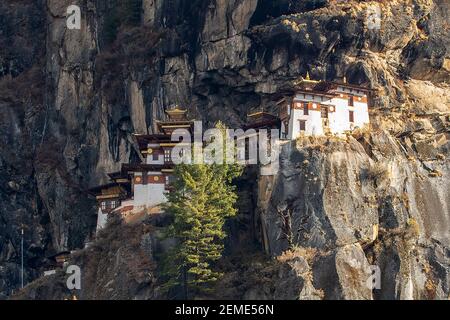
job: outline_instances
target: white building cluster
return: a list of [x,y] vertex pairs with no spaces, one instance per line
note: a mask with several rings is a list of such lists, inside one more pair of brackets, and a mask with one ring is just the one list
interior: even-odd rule
[[[294,140],[301,136],[340,135],[357,128],[361,128],[369,124],[369,105],[371,90],[364,87],[348,84],[345,80],[341,83],[311,80],[308,76],[295,83],[294,89],[286,93],[279,93],[283,97],[277,103],[279,114],[275,115],[265,112],[257,112],[248,116],[248,123],[245,129],[279,129],[280,139],[289,140]],[[134,134],[143,161],[142,163],[122,164],[121,171],[109,174],[111,182],[105,185],[99,186],[90,190],[98,202],[98,218],[97,229],[103,228],[109,215],[124,212],[155,208],[167,201],[167,193],[171,191],[171,181],[173,177],[174,165],[171,157],[172,148],[177,144],[171,140],[171,133],[177,129],[187,129],[191,134],[194,130],[194,122],[186,118],[187,110],[176,108],[166,111],[168,120],[157,122],[158,132],[153,134]]]
[[285,97],[278,102],[279,111],[279,115],[281,122],[281,138],[291,140],[296,139],[299,135],[312,136],[320,136],[328,134],[340,135],[357,128],[361,128],[369,124],[369,118],[368,107],[370,90],[366,88],[345,83],[341,83],[310,80],[308,76],[298,83],[293,97]]

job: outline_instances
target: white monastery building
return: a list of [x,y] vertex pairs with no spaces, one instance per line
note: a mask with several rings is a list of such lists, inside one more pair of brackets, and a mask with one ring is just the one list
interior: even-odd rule
[[279,115],[281,122],[281,139],[293,140],[302,135],[309,136],[320,136],[328,134],[338,135],[359,128],[363,127],[369,123],[368,103],[369,99],[370,89],[354,85],[348,84],[344,81],[343,83],[330,82],[310,80],[308,74],[307,77],[296,84],[295,93],[291,99],[284,98],[278,102],[279,111]]

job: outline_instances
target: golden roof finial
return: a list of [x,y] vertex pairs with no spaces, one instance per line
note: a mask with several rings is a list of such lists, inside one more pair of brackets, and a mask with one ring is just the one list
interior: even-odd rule
[[306,80],[310,80],[309,70],[308,72],[307,70],[306,79]]
[[180,106],[178,105],[176,105],[170,109],[167,109],[165,112],[170,115],[175,114],[184,114],[188,111],[186,109],[180,108]]

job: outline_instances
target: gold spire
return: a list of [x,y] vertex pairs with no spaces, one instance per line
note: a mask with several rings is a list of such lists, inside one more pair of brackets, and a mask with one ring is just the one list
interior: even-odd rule
[[307,70],[306,79],[306,80],[310,80],[309,70],[308,72]]
[[174,108],[166,110],[165,112],[169,115],[183,115],[188,111],[185,109],[181,109],[177,104]]
[[174,106],[174,107],[165,111],[168,116],[169,120],[165,122],[187,121],[186,114],[187,116],[187,109],[181,108],[177,105]]

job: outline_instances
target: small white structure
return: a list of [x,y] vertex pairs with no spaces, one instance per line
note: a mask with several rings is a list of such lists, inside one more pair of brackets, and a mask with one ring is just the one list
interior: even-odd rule
[[310,136],[319,136],[327,134],[333,134],[338,135],[355,129],[363,127],[369,123],[368,102],[368,95],[370,90],[366,88],[345,83],[338,83],[309,80],[308,75],[307,78],[301,80],[293,98],[291,100],[283,99],[278,102],[281,122],[281,138],[291,140],[295,139],[301,135]]

